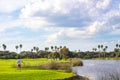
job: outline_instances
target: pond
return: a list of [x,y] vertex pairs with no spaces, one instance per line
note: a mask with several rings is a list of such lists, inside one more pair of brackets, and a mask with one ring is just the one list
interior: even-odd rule
[[91,79],[89,80],[120,80],[120,60],[83,60],[84,66],[78,67],[73,67],[73,72],[75,72],[77,74],[81,76],[85,76],[89,78]]

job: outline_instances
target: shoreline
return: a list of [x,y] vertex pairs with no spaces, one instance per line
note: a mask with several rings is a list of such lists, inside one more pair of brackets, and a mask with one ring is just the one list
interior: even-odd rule
[[77,75],[67,78],[63,79],[56,79],[59,80],[89,80],[89,78]]

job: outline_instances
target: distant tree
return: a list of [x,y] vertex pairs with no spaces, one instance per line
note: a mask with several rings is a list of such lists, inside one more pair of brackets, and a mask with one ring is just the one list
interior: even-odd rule
[[18,52],[18,46],[15,46],[16,50],[17,54]]
[[105,46],[106,50],[108,47],[109,46]]
[[92,48],[93,52],[95,51],[95,48]]
[[2,45],[4,50],[3,52],[4,56],[6,56],[5,53],[5,51],[7,47],[5,44]]
[[60,52],[62,57],[62,58],[66,58],[66,54],[67,55],[69,51],[68,47],[67,49],[65,45],[61,50]]
[[53,51],[53,46],[51,46],[51,50]]
[[60,49],[62,49],[62,46],[60,46]]
[[116,48],[118,48],[118,46],[120,45],[116,44]]
[[36,51],[36,47],[34,45],[33,50]]
[[5,51],[7,47],[4,43],[2,46],[3,46],[4,51]]
[[106,48],[103,48],[103,52],[104,58],[106,55],[105,56],[106,51]]
[[22,47],[22,44],[19,45],[20,49],[20,53],[21,53],[23,45]]
[[34,50],[32,48],[31,51],[32,58],[34,58],[34,54],[33,53]]
[[98,45],[98,48],[100,52],[100,45]]
[[96,53],[97,49],[97,48],[94,49]]
[[49,48],[50,47],[45,47],[45,51],[48,52]]
[[101,45],[101,49],[103,49],[103,45]]
[[40,48],[36,47],[36,51],[38,54],[39,49]]
[[106,51],[108,48],[108,46],[105,46],[105,48],[104,53],[105,51],[104,57],[106,57]]
[[33,49],[31,49],[31,52],[33,52]]
[[98,45],[99,53],[99,59],[101,54],[100,51],[100,47],[102,46]]
[[119,43],[119,47],[120,49],[120,45]]
[[116,44],[116,49],[115,47],[114,51],[116,54],[116,58],[118,58],[120,49],[119,48],[119,44]]
[[55,46],[55,51],[57,51],[57,46]]
[[116,59],[117,59],[119,55],[119,49],[118,48],[114,48],[114,53],[115,51],[116,57],[115,55]]

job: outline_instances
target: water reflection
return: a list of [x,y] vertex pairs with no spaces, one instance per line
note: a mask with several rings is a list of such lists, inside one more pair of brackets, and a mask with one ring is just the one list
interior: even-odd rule
[[[83,76],[87,76],[88,77],[92,80],[106,80],[104,79],[99,79],[102,78],[111,78],[113,75],[114,77],[117,76],[119,77],[119,79],[115,79],[115,80],[119,80],[120,79],[119,75],[120,77],[120,60],[83,60],[84,66],[80,67],[73,67],[73,71],[79,75]],[[112,79],[107,79],[110,80],[114,80]]]

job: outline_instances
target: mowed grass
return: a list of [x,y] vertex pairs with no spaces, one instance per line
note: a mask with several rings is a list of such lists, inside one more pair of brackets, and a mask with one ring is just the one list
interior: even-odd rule
[[[75,74],[71,73],[68,73],[63,71],[51,70],[47,70],[35,69],[31,68],[33,69],[27,68],[22,68],[22,69],[21,71],[16,68],[15,68],[12,66],[17,64],[17,60],[13,59],[15,60],[12,59],[8,60],[4,60],[0,59],[0,80],[51,80],[62,79],[66,78],[71,77]],[[21,61],[25,62],[21,65],[27,65],[25,64],[33,65],[37,65],[42,64],[48,62],[50,62],[50,60],[46,59],[24,59]],[[64,62],[63,60],[62,62]]]

